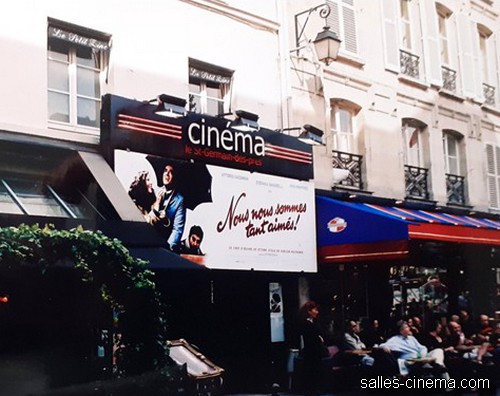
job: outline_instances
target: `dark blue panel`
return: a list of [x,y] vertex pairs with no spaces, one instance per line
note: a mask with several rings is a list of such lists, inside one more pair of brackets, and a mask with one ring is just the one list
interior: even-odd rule
[[388,241],[409,240],[408,227],[409,222],[374,210],[362,204],[339,201],[334,199],[321,196],[316,196],[317,230],[317,242],[319,247],[331,245],[337,245],[357,243],[366,243],[382,241]]

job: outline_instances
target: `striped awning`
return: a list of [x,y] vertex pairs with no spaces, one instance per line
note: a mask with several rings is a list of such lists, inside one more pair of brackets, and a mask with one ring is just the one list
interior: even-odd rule
[[370,260],[379,260],[403,258],[409,254],[409,241],[413,239],[500,246],[500,222],[491,219],[442,213],[435,211],[410,209],[364,203],[346,202],[322,196],[316,196],[317,212],[317,225],[318,253],[319,261],[325,263]]

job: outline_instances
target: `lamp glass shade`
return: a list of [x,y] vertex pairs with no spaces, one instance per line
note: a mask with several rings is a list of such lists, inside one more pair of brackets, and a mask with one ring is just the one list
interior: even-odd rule
[[310,132],[306,131],[303,131],[298,137],[299,140],[307,144],[312,145],[323,145],[322,137]]
[[313,43],[315,47],[316,53],[319,60],[327,65],[337,58],[338,52],[340,47],[341,41],[335,32],[330,31],[328,26],[325,26],[321,32],[317,36]]

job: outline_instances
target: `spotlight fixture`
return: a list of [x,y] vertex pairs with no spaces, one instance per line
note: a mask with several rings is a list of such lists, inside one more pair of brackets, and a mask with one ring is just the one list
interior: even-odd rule
[[242,131],[251,132],[258,131],[260,127],[258,123],[259,116],[255,114],[246,111],[240,110],[235,110],[236,119],[231,123],[231,127],[238,130]]
[[298,139],[305,143],[312,145],[323,145],[323,139],[322,141],[323,131],[309,124],[305,124],[302,129],[302,131],[298,137]]
[[185,99],[172,96],[164,94],[160,94],[156,99],[151,101],[157,101],[158,103],[155,113],[164,116],[174,118],[179,118],[185,116],[187,113],[185,107],[187,103]]

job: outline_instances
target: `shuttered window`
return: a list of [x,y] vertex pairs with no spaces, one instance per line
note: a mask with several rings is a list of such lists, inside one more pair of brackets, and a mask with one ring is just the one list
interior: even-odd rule
[[500,147],[492,144],[486,144],[487,170],[487,186],[488,190],[489,204],[490,208],[495,209],[500,209]]
[[381,2],[383,21],[384,47],[384,60],[386,69],[396,72],[400,72],[399,51],[399,31],[397,23],[398,19],[398,12],[397,3],[393,0],[385,0]]
[[326,22],[332,31],[336,32],[342,41],[341,46],[341,50],[351,54],[357,54],[358,52],[356,26],[354,0],[326,0],[326,4],[329,6],[331,11]]
[[438,16],[434,1],[425,1],[420,2],[421,16],[422,14],[421,22],[423,37],[422,36],[426,81],[438,86],[442,86],[442,79],[440,41],[440,31],[438,23]]
[[460,175],[460,165],[459,150],[460,144],[458,135],[454,134],[450,132],[443,132],[443,149],[445,157],[445,172],[449,174],[456,175]]
[[468,15],[462,14],[458,14],[456,18],[459,54],[460,76],[463,95],[470,98],[480,99],[482,96],[482,91],[480,73],[480,62],[479,39],[477,25],[469,19]]

